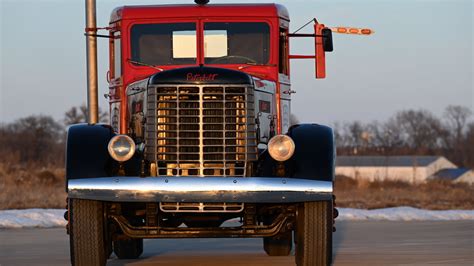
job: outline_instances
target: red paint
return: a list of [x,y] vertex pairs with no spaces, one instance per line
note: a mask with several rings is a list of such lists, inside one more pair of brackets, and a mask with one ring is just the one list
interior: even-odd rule
[[[197,62],[193,65],[163,65],[158,67],[164,70],[193,66],[203,64],[204,60],[203,33],[204,23],[211,22],[266,22],[270,28],[270,56],[268,65],[262,66],[246,66],[242,69],[242,64],[216,64],[210,66],[232,69],[244,72],[256,77],[277,83],[276,100],[277,124],[277,132],[281,133],[280,87],[278,83],[278,54],[280,25],[286,23],[289,19],[288,13],[283,6],[272,4],[221,4],[219,5],[207,5],[203,6],[193,5],[142,6],[128,6],[117,8],[112,12],[110,26],[115,31],[120,30],[122,51],[121,57],[122,63],[122,77],[112,77],[112,84],[115,78],[120,78],[120,85],[110,85],[115,89],[113,98],[121,102],[120,119],[120,134],[127,134],[127,126],[128,100],[124,89],[132,82],[145,78],[160,71],[150,67],[134,65],[125,60],[131,58],[130,43],[130,29],[135,24],[162,23],[176,23],[191,22],[196,23],[197,35]],[[189,80],[196,80],[200,81],[215,80],[218,76],[208,75],[202,76],[190,73],[185,78]],[[110,65],[111,71],[114,66]]]
[[317,57],[314,55],[290,55],[289,58],[292,59],[314,59]]
[[259,80],[255,80],[255,84],[257,88],[265,87],[265,84]]
[[269,101],[259,100],[259,110],[257,111],[267,113],[271,113],[271,103]]
[[282,126],[281,105],[281,97],[280,90],[281,92],[280,86],[280,82],[277,82],[276,85],[276,95],[275,93],[276,101],[276,122],[277,128],[276,126],[277,132],[275,133],[280,134],[282,133]]
[[316,78],[321,79],[326,77],[325,53],[323,46],[322,29],[324,29],[326,25],[317,23],[315,24],[314,25],[314,30],[317,37],[315,37],[315,47],[316,57],[315,61],[316,73]]

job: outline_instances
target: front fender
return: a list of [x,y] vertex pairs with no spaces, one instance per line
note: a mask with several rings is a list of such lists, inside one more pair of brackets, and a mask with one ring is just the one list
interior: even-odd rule
[[113,164],[116,162],[110,157],[107,148],[108,144],[110,140],[115,134],[109,125],[99,124],[76,124],[69,127],[67,132],[66,151],[66,182],[71,179],[99,177],[112,175]]
[[294,154],[287,164],[290,171],[290,176],[298,178],[305,178],[324,181],[333,181],[335,174],[335,158],[336,154],[333,130],[329,127],[323,125],[313,124],[302,124],[293,126],[289,130],[288,135],[294,140],[296,148]]
[[[288,135],[292,138],[295,143],[295,153],[288,161],[284,162],[286,176],[293,178],[307,179],[332,182],[334,180],[335,166],[335,150],[334,137],[332,129],[326,126],[315,124],[301,124],[293,126],[289,129]],[[260,156],[257,176],[276,176],[278,163],[269,154],[267,149]]]

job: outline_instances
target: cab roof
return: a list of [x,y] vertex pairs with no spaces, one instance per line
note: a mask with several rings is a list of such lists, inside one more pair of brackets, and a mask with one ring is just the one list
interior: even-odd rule
[[289,14],[287,10],[284,6],[277,4],[219,4],[199,5],[184,4],[186,5],[154,5],[132,6],[124,6],[114,9],[111,14],[110,23],[125,19],[145,19],[168,18],[181,18],[186,17],[190,18],[197,17],[278,17],[283,19],[289,21]]

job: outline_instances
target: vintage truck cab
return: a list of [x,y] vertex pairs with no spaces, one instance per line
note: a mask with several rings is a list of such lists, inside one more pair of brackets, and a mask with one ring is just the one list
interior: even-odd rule
[[[296,265],[327,265],[331,263],[333,222],[337,213],[333,206],[333,186],[335,159],[334,137],[331,128],[316,124],[289,125],[292,90],[290,83],[290,58],[313,58],[316,62],[316,78],[325,77],[324,61],[325,51],[332,51],[332,31],[314,20],[314,34],[289,34],[289,14],[285,7],[275,4],[236,4],[214,5],[201,1],[188,5],[128,6],[113,9],[107,35],[98,35],[95,23],[95,1],[87,0],[88,8],[87,26],[89,79],[89,124],[72,125],[68,130],[66,169],[68,208],[66,215],[71,247],[71,261],[73,265],[104,265],[113,251],[121,259],[138,258],[143,250],[143,238],[248,237],[263,238],[263,247],[269,256],[288,256],[295,242]],[[110,125],[96,123],[96,109],[95,41],[96,37],[107,37],[110,44],[108,80],[110,85]],[[289,37],[309,37],[315,40],[315,56],[289,55]]]

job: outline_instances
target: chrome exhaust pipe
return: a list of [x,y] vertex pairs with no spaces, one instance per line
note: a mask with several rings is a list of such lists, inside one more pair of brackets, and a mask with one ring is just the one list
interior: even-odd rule
[[86,18],[86,43],[87,65],[87,85],[88,91],[87,95],[88,111],[88,124],[94,124],[98,122],[98,100],[97,57],[97,37],[95,36],[97,32],[96,21],[96,0],[85,0]]

